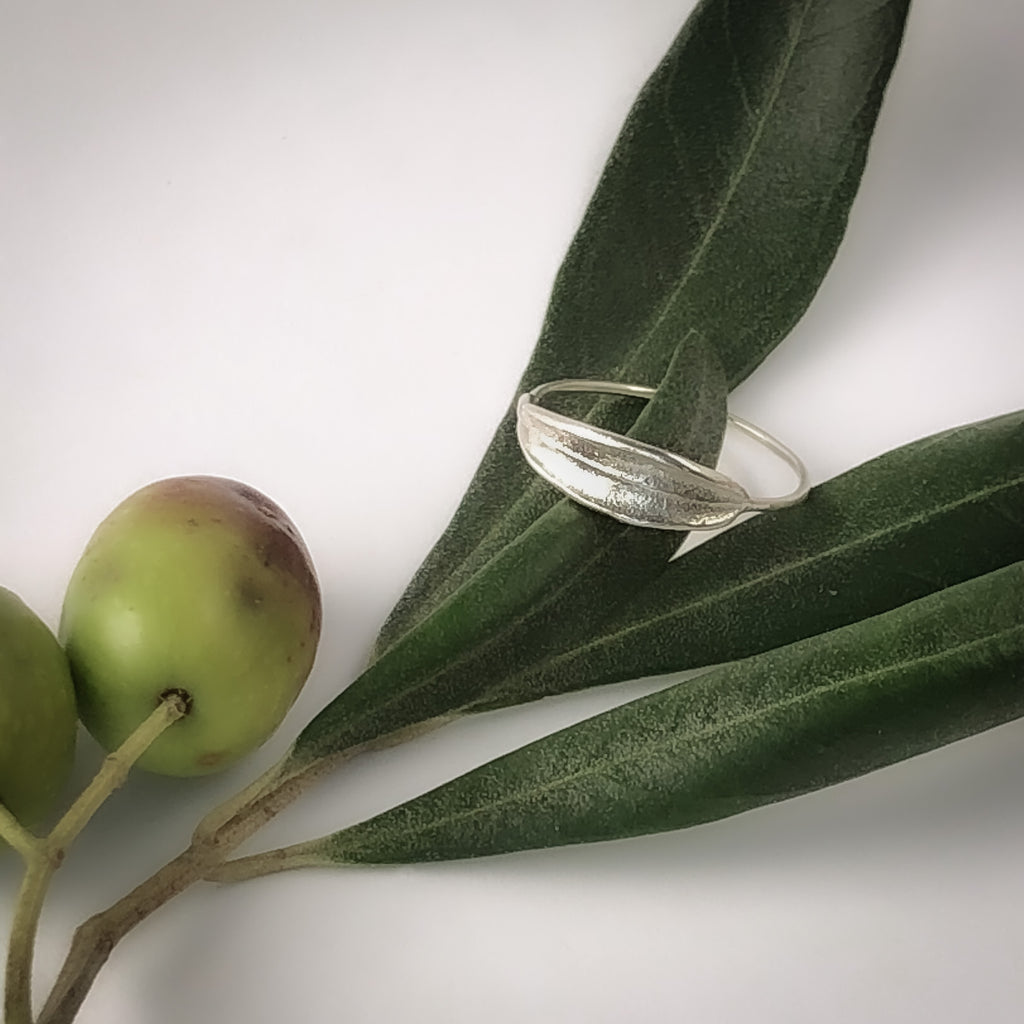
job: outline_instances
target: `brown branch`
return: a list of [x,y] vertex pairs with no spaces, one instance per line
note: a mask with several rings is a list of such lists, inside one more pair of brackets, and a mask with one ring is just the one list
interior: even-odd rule
[[38,1024],[69,1024],[77,1014],[95,979],[116,946],[132,929],[173,898],[183,892],[229,856],[231,852],[280,812],[323,775],[354,755],[352,751],[313,764],[294,774],[287,776],[269,791],[254,794],[252,802],[241,807],[214,831],[196,837],[192,844],[124,897],[83,923],[75,932],[67,957],[52,991],[38,1019]]

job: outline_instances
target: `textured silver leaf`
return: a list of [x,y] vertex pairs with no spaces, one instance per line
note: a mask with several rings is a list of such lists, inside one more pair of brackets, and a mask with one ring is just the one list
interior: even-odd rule
[[528,463],[544,478],[575,501],[628,524],[668,530],[711,529],[721,527],[752,507],[748,492],[727,477],[678,455],[560,414],[533,403],[526,394],[518,402],[517,438]]

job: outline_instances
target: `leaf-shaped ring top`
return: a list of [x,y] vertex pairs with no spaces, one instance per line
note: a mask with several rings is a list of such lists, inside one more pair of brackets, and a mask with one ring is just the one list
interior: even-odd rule
[[631,525],[667,530],[713,529],[724,526],[743,513],[777,509],[797,503],[805,497],[810,486],[806,467],[794,452],[760,428],[730,413],[729,422],[787,463],[797,476],[797,488],[781,497],[753,497],[732,478],[678,454],[551,411],[536,404],[541,397],[556,391],[605,393],[649,399],[657,393],[655,388],[609,381],[566,379],[545,383],[520,396],[517,405],[517,437],[524,456],[538,474],[569,497],[583,505]]

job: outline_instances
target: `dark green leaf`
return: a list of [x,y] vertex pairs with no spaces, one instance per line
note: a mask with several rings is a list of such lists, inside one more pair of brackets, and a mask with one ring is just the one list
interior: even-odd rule
[[[293,761],[305,762],[456,711],[475,700],[496,670],[503,674],[524,666],[527,660],[565,649],[613,610],[615,598],[627,595],[659,573],[680,541],[680,533],[635,529],[562,498],[436,609],[428,620],[409,632],[310,723],[295,743]],[[636,418],[629,434],[641,440],[690,453],[697,461],[715,463],[726,423],[726,385],[717,355],[692,331],[681,342],[655,396]]]
[[[679,338],[692,328],[702,333],[718,352],[731,387],[750,373],[791,328],[811,300],[838,246],[861,174],[879,105],[902,35],[908,0],[705,0],[697,8],[640,95],[625,124],[557,278],[537,347],[517,393],[549,380],[570,376],[641,382],[643,364],[659,379]],[[450,526],[424,563],[382,630],[378,655],[498,556],[556,501],[556,495],[537,480],[518,453],[510,412],[504,419]],[[621,432],[628,423],[601,420],[603,425]],[[580,404],[575,414],[585,415],[592,406]]]
[[686,827],[837,783],[1024,715],[1024,563],[1017,563],[854,625],[718,669],[549,736],[357,826],[295,849],[295,863],[405,862],[450,859],[617,838]]
[[1017,412],[927,438],[888,453],[813,489],[803,505],[751,519],[668,564],[661,576],[595,628],[583,644],[534,662],[517,675],[495,674],[473,710],[511,704],[594,685],[720,663],[777,647],[866,617],[1024,558],[1024,412]]

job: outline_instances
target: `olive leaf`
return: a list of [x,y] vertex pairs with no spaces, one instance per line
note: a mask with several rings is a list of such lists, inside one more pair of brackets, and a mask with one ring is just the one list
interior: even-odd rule
[[[301,762],[314,750],[340,750],[439,714],[474,712],[604,683],[729,661],[818,634],[885,611],[1024,558],[1024,410],[947,431],[896,449],[813,489],[805,504],[751,519],[666,565],[640,562],[626,543],[662,535],[606,522],[604,528],[623,531],[620,561],[599,562],[574,590],[556,587],[517,627],[418,678],[404,675],[395,657],[419,631],[374,666],[300,737],[294,757]],[[633,597],[602,617],[595,602],[618,579],[634,588]],[[564,618],[580,625],[580,608],[596,619],[575,645],[565,645]],[[539,545],[555,542],[565,524],[552,516],[552,535],[529,532]],[[460,618],[471,619],[475,600],[469,597],[452,615],[454,630]],[[564,515],[591,515],[566,503],[560,507]],[[503,587],[514,589],[517,577],[513,572]],[[645,588],[637,573],[653,573]],[[603,568],[610,574],[605,580],[591,573]],[[976,532],[984,543],[964,543]],[[500,572],[493,582],[502,591]]]
[[[436,609],[428,621],[405,635],[318,715],[297,738],[290,761],[299,765],[455,712],[475,700],[499,664],[502,673],[515,671],[537,656],[551,655],[584,635],[614,608],[608,595],[627,596],[661,571],[680,541],[680,533],[635,529],[562,498]],[[716,462],[726,422],[726,384],[719,359],[694,331],[681,341],[654,395],[635,419],[629,434],[639,440],[691,453],[696,461]]]
[[[907,4],[858,0],[808,0],[770,4],[711,0],[701,3],[642,92],[629,117],[557,279],[540,339],[519,391],[558,377],[599,377],[641,384],[659,381],[684,335],[695,330],[710,340],[730,383],[743,378],[786,333],[813,297],[842,235],[884,88],[900,43]],[[486,682],[520,671],[533,660],[572,647],[591,608],[597,621],[609,614],[663,549],[649,534],[610,527],[568,504],[534,474],[517,449],[511,410],[501,425],[457,513],[382,631],[375,663],[304,730],[292,751],[296,765],[456,711],[472,701]],[[572,415],[622,433],[637,414],[621,401],[580,398],[569,407]],[[611,528],[619,558],[606,558]],[[676,447],[699,459],[695,448]]]
[[657,579],[599,624],[582,643],[546,658],[539,657],[519,674],[495,674],[470,711],[507,705],[590,686],[715,664],[757,653],[842,626],[1024,558],[1024,410],[934,435],[889,452],[814,488],[802,505],[750,519],[670,563]]
[[300,865],[434,861],[626,837],[695,825],[834,784],[1024,715],[1024,562],[1017,563],[835,631],[726,666],[555,733],[356,826],[282,852],[277,869]]
[[[909,0],[702,0],[643,89],[627,119],[557,277],[538,344],[516,394],[559,377],[589,377],[640,383],[639,363],[648,362],[659,379],[680,337],[689,329],[700,331],[718,353],[731,387],[747,376],[789,331],[810,302],[837,249],[860,178],[877,113],[901,38]],[[456,514],[384,625],[375,648],[378,656],[517,540],[558,498],[537,479],[517,451],[511,409],[503,420]],[[574,405],[575,416],[585,418],[595,402]],[[623,431],[629,423],[601,421],[607,428]]]

